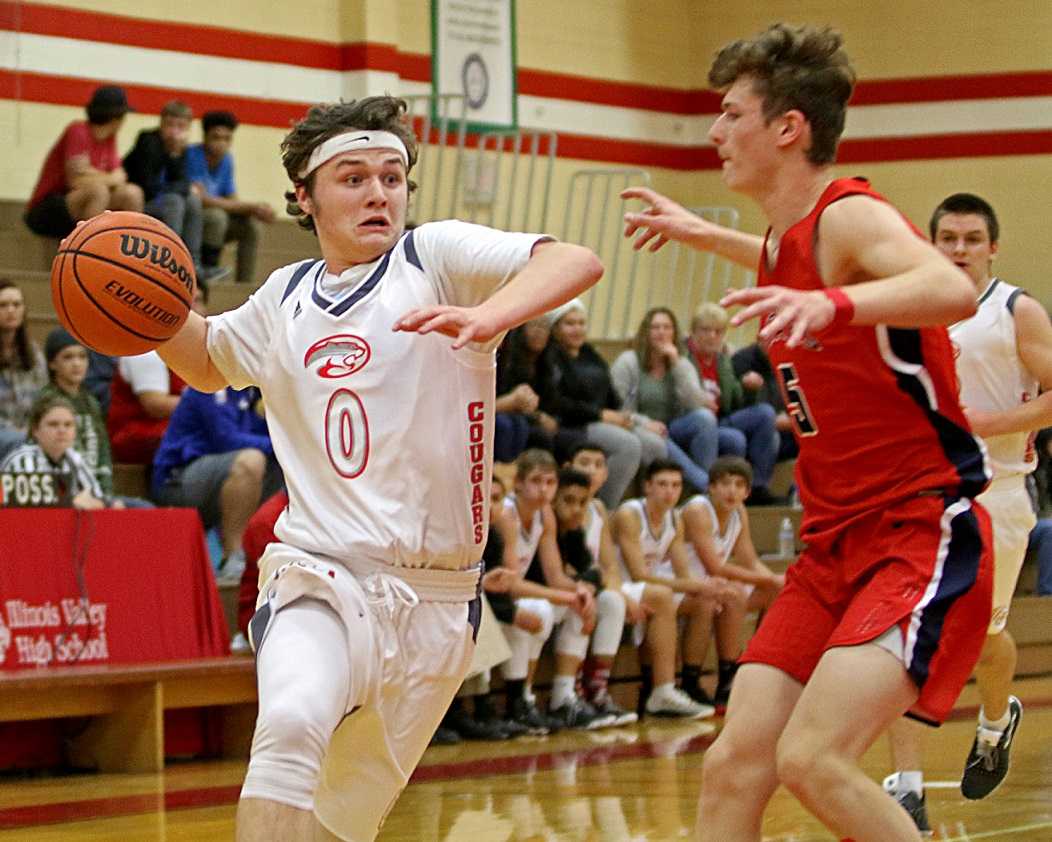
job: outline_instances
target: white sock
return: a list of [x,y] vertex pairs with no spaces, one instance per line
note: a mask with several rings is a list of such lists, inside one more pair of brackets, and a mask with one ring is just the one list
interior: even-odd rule
[[575,690],[575,676],[570,676],[556,675],[553,680],[551,698],[551,707],[558,708],[572,701],[576,695]]
[[980,710],[979,723],[980,727],[989,731],[996,731],[1000,736],[1008,726],[1011,720],[1011,715],[1010,708],[1006,708],[1006,712],[1000,720],[988,720],[983,709]]
[[664,698],[674,687],[674,683],[670,682],[655,686],[652,691],[652,696],[659,698]]

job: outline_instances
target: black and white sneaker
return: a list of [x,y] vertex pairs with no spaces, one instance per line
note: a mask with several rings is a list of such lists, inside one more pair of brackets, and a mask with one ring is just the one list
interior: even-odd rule
[[965,798],[972,800],[978,800],[986,797],[999,787],[1008,773],[1010,762],[1010,751],[1023,711],[1021,703],[1016,697],[1010,695],[1008,707],[1010,717],[1008,725],[995,743],[985,738],[988,734],[980,725],[967,760],[961,783],[961,791]]
[[614,721],[612,716],[600,714],[587,702],[576,696],[557,708],[549,708],[548,715],[549,721],[558,724],[560,728],[583,730],[593,730],[611,725]]
[[899,792],[897,788],[898,773],[889,776],[883,781],[884,788],[908,814],[921,834],[926,837],[930,837],[932,833],[926,810],[926,794],[918,794],[910,789],[905,792]]
[[639,718],[637,713],[623,709],[615,702],[609,694],[604,694],[603,696],[595,699],[592,704],[597,713],[610,718],[610,724],[606,727],[619,727],[635,723]]
[[533,736],[542,736],[550,734],[552,729],[547,718],[543,716],[534,704],[521,697],[514,700],[508,713],[508,719],[524,727],[526,734]]

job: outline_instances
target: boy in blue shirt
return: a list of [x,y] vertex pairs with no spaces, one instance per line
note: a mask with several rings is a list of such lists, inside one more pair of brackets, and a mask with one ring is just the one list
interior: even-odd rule
[[200,189],[204,211],[202,261],[206,267],[217,265],[224,244],[232,240],[238,242],[236,280],[240,283],[255,283],[255,270],[259,236],[259,224],[273,222],[275,215],[273,209],[265,203],[248,202],[238,199],[234,178],[234,161],[230,150],[233,134],[238,125],[237,118],[229,111],[209,111],[202,116],[204,143],[190,146],[186,153],[187,178]]

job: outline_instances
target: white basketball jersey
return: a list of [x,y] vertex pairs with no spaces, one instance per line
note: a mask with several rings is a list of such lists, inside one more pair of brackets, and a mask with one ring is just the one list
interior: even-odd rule
[[[683,507],[685,509],[690,506],[701,506],[707,510],[713,525],[713,536],[715,547],[721,563],[727,563],[741,533],[742,527],[742,521],[740,511],[736,509],[732,511],[722,532],[720,531],[719,522],[714,506],[706,495],[699,494],[692,497]],[[704,578],[709,575],[695,549],[693,543],[688,540],[685,545],[690,564],[691,572],[699,578]]]
[[[989,412],[999,412],[1013,409],[1039,395],[1039,385],[1036,379],[1023,365],[1018,354],[1013,312],[1015,300],[1024,290],[994,278],[979,300],[977,314],[950,327],[949,333],[957,354],[956,361],[962,406]],[[1032,433],[1022,432],[984,438],[994,480],[1031,473],[1037,467]]]
[[587,520],[585,526],[585,542],[595,565],[599,565],[601,539],[604,521],[598,501],[594,499],[590,502],[586,516]]
[[[676,578],[668,553],[676,533],[675,510],[669,510],[663,518],[660,531],[656,534],[652,531],[646,509],[644,500],[640,498],[627,500],[622,506],[634,510],[640,519],[640,545],[650,575],[666,578]],[[626,581],[632,581],[631,574],[621,557],[622,575]]]
[[537,551],[543,532],[543,510],[539,509],[535,512],[528,528],[524,527],[517,509],[515,494],[504,497],[504,515],[516,526],[516,558],[520,574],[525,575]]
[[286,480],[291,502],[274,527],[279,540],[303,550],[337,559],[356,554],[398,566],[462,569],[477,564],[486,540],[492,455],[495,341],[453,351],[449,337],[391,331],[396,320],[413,309],[442,304],[471,306],[484,300],[524,267],[539,236],[507,233],[455,221],[426,224],[403,236],[391,250],[372,263],[350,267],[338,277],[327,275],[325,262],[308,260],[278,269],[239,309],[209,319],[208,351],[217,368],[237,388],[258,383],[264,396],[271,439]]

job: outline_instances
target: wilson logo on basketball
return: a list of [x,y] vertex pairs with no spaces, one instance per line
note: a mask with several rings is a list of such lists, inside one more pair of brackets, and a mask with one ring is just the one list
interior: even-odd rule
[[319,340],[308,349],[304,357],[304,365],[307,369],[320,360],[324,362],[315,370],[319,376],[328,379],[335,379],[348,376],[364,368],[371,357],[370,345],[362,338],[352,335],[334,335]]
[[178,278],[188,291],[192,293],[194,282],[193,272],[178,261],[169,247],[165,246],[159,246],[143,236],[125,234],[121,233],[120,238],[120,252],[126,256],[144,260],[148,259],[150,263],[165,269]]

